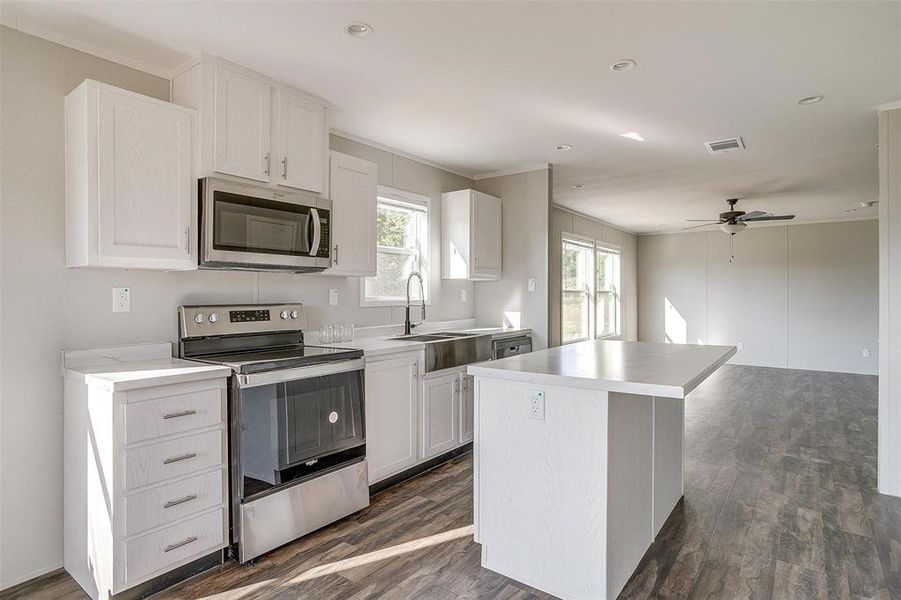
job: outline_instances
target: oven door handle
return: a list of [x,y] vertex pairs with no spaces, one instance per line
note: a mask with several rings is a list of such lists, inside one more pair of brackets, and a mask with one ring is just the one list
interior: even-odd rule
[[365,361],[361,358],[341,361],[319,364],[307,367],[301,367],[269,371],[260,373],[244,374],[237,375],[238,388],[248,388],[310,378],[363,370]]
[[312,240],[310,246],[310,256],[315,257],[318,253],[320,242],[320,222],[318,210],[314,208],[309,208],[309,221],[312,226]]

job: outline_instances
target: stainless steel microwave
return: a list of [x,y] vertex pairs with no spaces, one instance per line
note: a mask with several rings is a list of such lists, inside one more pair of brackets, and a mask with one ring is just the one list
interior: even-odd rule
[[311,193],[288,191],[212,177],[201,179],[200,192],[200,267],[207,269],[234,269],[268,271],[310,272],[321,271],[331,266],[330,239],[331,201]]

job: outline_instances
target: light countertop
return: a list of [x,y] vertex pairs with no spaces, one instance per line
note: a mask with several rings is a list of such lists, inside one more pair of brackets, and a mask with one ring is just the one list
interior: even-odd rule
[[230,376],[232,370],[228,367],[197,362],[171,357],[171,343],[161,343],[105,348],[68,352],[63,352],[63,375],[67,378],[112,392]]
[[735,354],[736,349],[732,346],[694,345],[598,340],[577,343],[469,366],[468,371],[471,375],[540,384],[554,385],[677,398],[681,399]]

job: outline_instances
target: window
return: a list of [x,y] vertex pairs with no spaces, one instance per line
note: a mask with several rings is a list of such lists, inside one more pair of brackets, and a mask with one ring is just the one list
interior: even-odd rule
[[596,241],[565,234],[562,240],[562,261],[561,340],[563,344],[599,338],[616,337],[621,334],[620,255],[619,248]]
[[[427,197],[391,189],[380,186],[377,202],[377,276],[362,278],[361,291],[361,306],[398,305],[406,303],[406,280],[411,272],[418,271],[423,275],[425,300],[429,301],[428,225],[429,201]],[[411,289],[411,298],[419,300],[418,284]]]

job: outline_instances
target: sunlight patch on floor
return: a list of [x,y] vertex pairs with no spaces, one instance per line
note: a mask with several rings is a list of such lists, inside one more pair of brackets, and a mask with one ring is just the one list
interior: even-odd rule
[[384,548],[357,556],[314,567],[307,571],[280,584],[284,586],[290,586],[317,578],[395,557],[411,552],[440,544],[464,537],[472,536],[474,532],[474,525],[464,527],[421,538],[408,542]]

